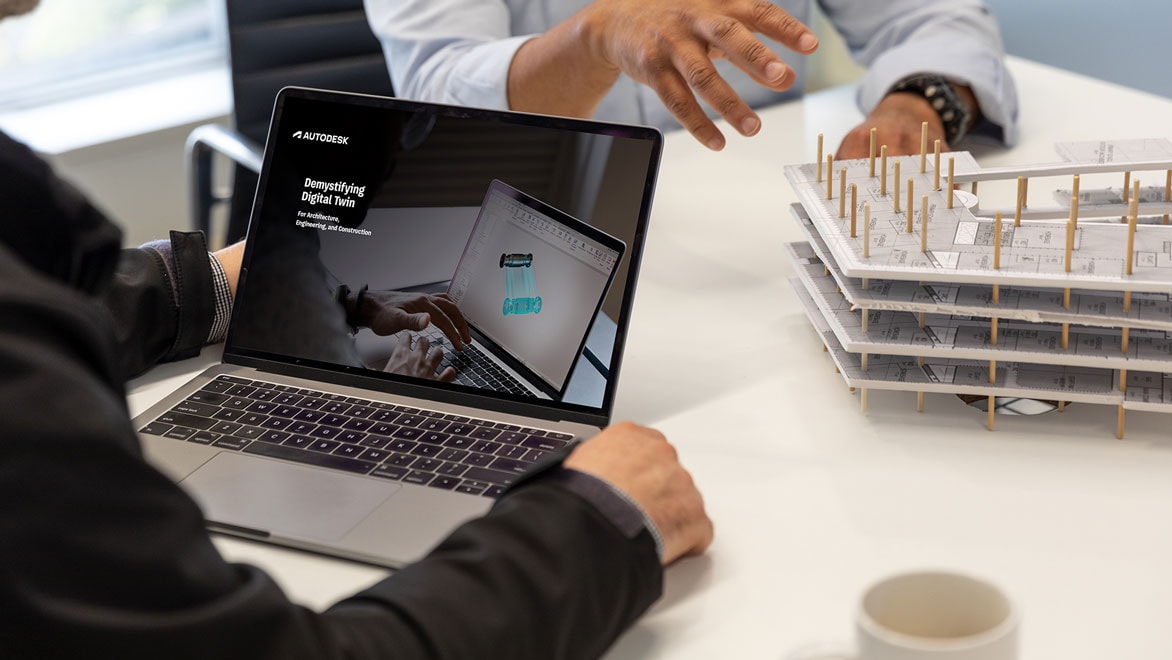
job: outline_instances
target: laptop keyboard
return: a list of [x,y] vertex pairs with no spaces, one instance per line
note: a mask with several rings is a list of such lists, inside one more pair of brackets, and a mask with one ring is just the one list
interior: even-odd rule
[[534,396],[532,392],[514,377],[503,369],[474,344],[468,344],[461,350],[455,350],[446,337],[436,326],[430,325],[419,334],[427,337],[432,346],[441,346],[445,353],[436,372],[441,372],[449,366],[456,371],[455,383],[473,387],[483,388],[525,396]]
[[402,406],[232,376],[220,376],[142,428],[139,432],[388,479],[494,498],[547,452],[565,447],[573,438],[568,434]]

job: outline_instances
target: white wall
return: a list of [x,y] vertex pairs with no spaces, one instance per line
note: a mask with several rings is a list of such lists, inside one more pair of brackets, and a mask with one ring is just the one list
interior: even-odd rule
[[49,157],[58,174],[72,182],[89,195],[114,220],[122,226],[125,245],[136,245],[153,239],[166,237],[169,229],[189,229],[186,165],[184,159],[184,142],[194,123],[74,150]]
[[1126,0],[1115,2],[1096,0],[986,0],[1000,21],[1007,52],[1028,59],[1165,96],[1172,97],[1172,77],[1167,72],[1167,64],[1172,61],[1172,39],[1167,38],[1172,22],[1172,3],[1167,0]]

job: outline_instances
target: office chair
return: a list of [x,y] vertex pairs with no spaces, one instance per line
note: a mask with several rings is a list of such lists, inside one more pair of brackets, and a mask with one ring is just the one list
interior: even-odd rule
[[[198,126],[188,137],[186,147],[189,171],[190,214],[193,228],[204,231],[213,247],[225,245],[245,237],[274,99],[281,87],[295,85],[390,96],[394,94],[380,44],[368,26],[362,0],[283,0],[279,2],[247,0],[225,0],[233,103],[233,129],[213,124]],[[226,157],[234,164],[231,193],[215,191],[214,155]],[[228,202],[227,222],[222,235],[212,236],[211,220],[214,207]]]

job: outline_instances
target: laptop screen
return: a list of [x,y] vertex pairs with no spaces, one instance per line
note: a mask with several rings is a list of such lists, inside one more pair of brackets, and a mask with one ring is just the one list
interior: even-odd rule
[[622,243],[496,179],[487,192],[478,217],[448,289],[448,295],[456,303],[465,319],[490,341],[559,393],[564,387],[624,249]]
[[[533,405],[551,409],[548,416],[593,422],[609,419],[661,149],[661,136],[655,129],[292,88],[281,91],[274,110],[224,360],[325,380],[460,403],[472,396],[478,406],[534,414]],[[403,365],[402,354],[435,328],[402,327],[446,297],[474,332],[471,348],[482,348],[512,378],[535,381],[534,391],[522,392],[463,378],[448,383],[434,378],[447,367],[426,373]],[[388,310],[379,323],[347,316],[347,305],[359,291]],[[457,351],[442,337],[431,340],[461,373],[471,369],[471,351]]]

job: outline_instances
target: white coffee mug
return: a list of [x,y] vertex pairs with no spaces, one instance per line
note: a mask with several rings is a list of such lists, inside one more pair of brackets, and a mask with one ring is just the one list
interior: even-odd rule
[[1012,601],[996,586],[986,581],[958,573],[931,571],[906,573],[889,577],[872,586],[863,597],[856,622],[856,636],[859,660],[1017,660],[1019,615]]
[[828,649],[825,645],[810,648],[787,656],[791,660],[1017,660],[1020,614],[1011,600],[992,583],[966,575],[943,571],[920,571],[900,574],[885,578],[868,589],[861,599],[856,620],[856,648],[854,652]]

